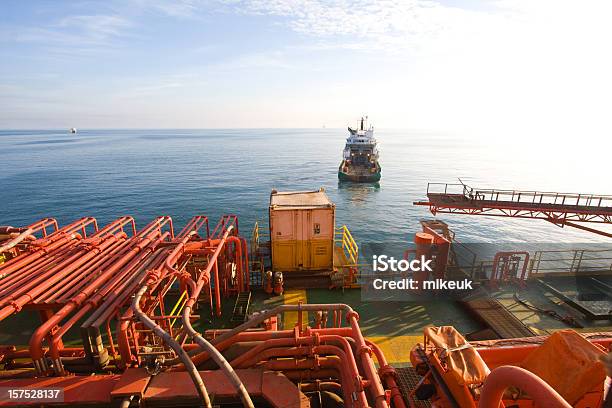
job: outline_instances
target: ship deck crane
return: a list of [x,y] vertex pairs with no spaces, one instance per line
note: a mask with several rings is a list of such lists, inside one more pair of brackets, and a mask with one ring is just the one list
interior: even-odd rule
[[487,189],[475,189],[461,182],[456,184],[440,183],[428,183],[427,192],[427,201],[416,201],[413,205],[427,206],[433,214],[441,213],[491,216],[536,219],[543,219],[561,227],[569,226],[600,235],[612,238],[612,233],[583,225],[584,223],[612,224],[612,196],[605,195],[511,190]]

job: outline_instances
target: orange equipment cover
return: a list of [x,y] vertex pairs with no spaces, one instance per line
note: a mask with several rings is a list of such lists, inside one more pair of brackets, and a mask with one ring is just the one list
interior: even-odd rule
[[447,368],[453,375],[459,385],[481,384],[485,380],[490,371],[486,364],[477,352],[453,326],[443,326],[439,327],[429,327],[425,329],[425,338],[430,340],[434,344],[437,349],[443,349],[439,355],[442,361],[446,363]]
[[594,390],[599,385],[602,391],[606,375],[603,364],[599,361],[599,357],[605,354],[602,350],[572,330],[560,330],[551,335],[542,345],[528,355],[520,366],[539,376],[555,389],[560,395],[573,405],[581,399],[586,393]]

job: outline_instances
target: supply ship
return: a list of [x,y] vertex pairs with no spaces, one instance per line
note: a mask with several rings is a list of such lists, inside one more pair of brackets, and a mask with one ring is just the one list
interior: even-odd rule
[[343,153],[343,158],[339,167],[338,176],[341,181],[364,182],[378,182],[381,177],[381,167],[378,161],[379,157],[378,144],[373,134],[374,130],[373,126],[367,127],[367,118],[361,117],[359,129],[348,128],[349,133]]
[[[612,196],[469,188],[465,185],[430,184],[425,199],[417,203],[425,216],[405,247],[405,260],[424,257],[432,261],[432,272],[411,276],[418,281],[470,279],[477,288],[461,298],[439,293],[429,300],[395,301],[367,301],[372,272],[348,226],[337,224],[336,209],[324,190],[271,192],[267,222],[258,222],[246,234],[236,215],[226,214],[213,224],[206,215],[196,215],[180,230],[169,216],[160,216],[141,227],[128,215],[103,225],[88,215],[62,226],[54,218],[44,218],[29,225],[0,227],[0,406],[91,407],[375,407],[602,407],[609,384],[603,362],[612,344],[612,250],[585,246],[564,250],[500,249],[488,259],[475,256],[445,221],[457,214],[475,217],[522,218],[585,231],[611,238],[604,225],[612,223]],[[578,294],[575,283],[579,278],[584,284]],[[426,208],[437,218],[426,218]]]

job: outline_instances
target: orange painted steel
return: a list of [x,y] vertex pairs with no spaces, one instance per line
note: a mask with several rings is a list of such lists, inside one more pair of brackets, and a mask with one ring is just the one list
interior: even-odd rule
[[510,387],[514,387],[527,393],[531,398],[535,406],[551,408],[571,408],[571,405],[558,394],[554,389],[538,376],[525,369],[514,366],[502,366],[492,370],[484,384],[478,404],[478,408],[498,407],[502,402],[503,395],[505,390]]
[[48,236],[47,228],[53,227],[55,232],[59,228],[56,220],[52,218],[45,218],[24,228],[16,228],[8,226],[4,226],[0,227],[0,254],[4,253],[16,247],[16,246],[24,241],[32,241],[36,239],[35,234],[40,233],[44,237]]
[[612,224],[612,196],[587,194],[487,189],[476,189],[463,184],[428,183],[427,190],[427,201],[414,202],[415,205],[427,206],[433,214],[441,213],[537,219],[542,219],[562,227],[566,225],[611,238],[612,233],[588,227],[576,223],[587,223]]
[[[157,402],[159,394],[151,393],[159,375],[164,374],[170,383],[184,374],[186,361],[194,374],[200,366],[210,366],[212,361],[222,368],[192,377],[201,381],[200,396],[193,387],[180,398],[211,404],[207,394],[221,391],[231,400],[252,407],[251,394],[279,407],[291,401],[301,407],[310,406],[308,394],[326,391],[336,393],[335,399],[347,407],[405,408],[393,371],[378,348],[363,337],[358,323],[359,317],[347,304],[285,305],[260,313],[235,329],[209,330],[200,336],[192,326],[197,306],[210,303],[210,315],[221,316],[223,298],[251,290],[247,243],[238,233],[238,218],[232,214],[222,217],[211,233],[206,216],[194,216],[175,237],[172,219],[168,216],[160,216],[139,230],[132,217],[121,217],[100,228],[95,218],[85,217],[60,228],[53,219],[45,219],[26,227],[0,229],[8,238],[1,241],[11,255],[0,267],[0,320],[35,310],[43,320],[34,326],[28,347],[0,345],[0,387],[7,385],[34,387],[44,384],[64,383],[85,389],[97,386],[125,404],[135,396]],[[329,321],[320,319],[314,329],[302,324],[290,330],[278,330],[275,321],[285,311],[309,312],[330,315]],[[109,396],[94,391],[90,396],[71,393],[65,404],[109,403]],[[66,347],[63,342],[68,332],[80,326],[82,342]],[[250,372],[257,372],[264,381],[257,391]],[[297,399],[283,398],[276,387],[295,393]],[[240,355],[225,359],[237,347],[242,350]],[[176,306],[170,314],[165,309],[169,303],[176,301]],[[382,367],[376,369],[374,355]]]
[[[19,256],[12,259],[1,265],[1,269],[0,276],[5,278],[13,273],[30,264],[35,262],[46,255],[51,253],[71,241],[77,241],[86,236],[85,232],[87,227],[92,225],[97,233],[98,228],[96,218],[86,217],[72,223],[41,239],[29,243],[27,250]],[[0,288],[5,287],[5,281],[3,278]]]
[[[470,342],[460,347],[433,345],[426,330],[423,344],[416,345],[411,352],[411,361],[417,372],[423,376],[420,384],[434,385],[436,391],[431,397],[431,403],[440,408],[452,407],[481,408],[512,406],[524,408],[543,407],[573,407],[581,408],[602,406],[605,374],[597,356],[609,352],[612,345],[612,332],[578,334],[572,331],[558,332],[550,336]],[[593,382],[593,371],[589,371],[589,382],[583,382],[580,389],[577,384],[573,393],[575,400],[571,404],[561,396],[568,394],[568,389],[563,386],[559,389],[553,388],[555,382],[548,383],[542,378],[527,369],[534,364],[528,362],[538,355],[546,355],[546,361],[540,361],[546,367],[556,362],[550,360],[550,353],[557,351],[550,344],[578,345],[581,341],[583,348],[567,349],[567,353],[575,354],[577,363],[581,368],[587,365],[580,360],[590,358],[589,362],[598,372],[602,383]],[[503,393],[508,387],[514,387],[527,393],[528,397],[522,393],[512,395]],[[569,369],[566,364],[561,374],[574,375],[578,370]],[[560,343],[559,338],[574,340]],[[565,359],[564,355],[556,355],[561,360]],[[457,355],[451,359],[453,353],[459,353],[463,356]],[[557,387],[562,383],[556,381]]]
[[435,278],[445,279],[451,243],[451,236],[450,238],[447,225],[437,221],[431,220],[426,220],[421,222],[423,232],[433,236],[433,243],[435,259],[433,274]]
[[[389,406],[386,396],[386,392],[371,357],[372,349],[367,345],[359,327],[358,321],[359,317],[348,305],[340,304],[304,304],[302,305],[282,305],[260,313],[248,321],[234,329],[222,332],[219,336],[212,339],[211,343],[221,350],[238,341],[257,340],[297,336],[295,331],[269,332],[252,332],[246,331],[261,324],[270,317],[286,311],[344,311],[350,327],[342,328],[306,329],[303,335],[320,334],[338,335],[351,338],[355,345],[354,355],[362,368],[363,376],[367,382],[367,391],[375,407],[385,408]],[[197,364],[207,360],[207,353],[202,353],[193,357]],[[341,361],[341,371],[350,372],[351,367],[346,367],[347,359]],[[350,390],[355,388],[353,384],[343,382],[343,386]],[[290,357],[291,351],[285,351]],[[287,363],[293,363],[290,358]]]
[[[524,286],[528,276],[527,270],[529,262],[530,256],[529,252],[523,251],[504,251],[495,253],[493,262],[492,271],[489,284],[496,289],[501,282],[511,281],[511,282],[516,283],[520,286]],[[509,261],[513,258],[517,258],[518,263],[522,263],[522,267],[520,271],[520,276],[510,276],[509,272]]]
[[112,258],[112,263],[108,268],[102,269],[99,276],[85,288],[83,289],[50,319],[45,322],[33,335],[30,344],[30,350],[31,356],[35,361],[43,357],[42,343],[43,339],[48,336],[51,329],[70,313],[79,307],[78,312],[61,328],[52,335],[51,346],[51,357],[54,362],[54,366],[58,374],[62,374],[63,370],[58,353],[58,345],[63,335],[90,310],[96,307],[108,291],[121,282],[132,269],[143,261],[153,251],[156,246],[169,236],[168,232],[162,234],[158,229],[151,231],[152,227],[161,228],[168,220],[163,220],[155,225],[151,225],[144,231],[130,241],[137,241],[131,246],[127,246],[126,250]]
[[[30,279],[27,284],[23,284],[14,287],[10,290],[11,294],[1,299],[4,306],[0,311],[0,321],[14,313],[19,311],[27,304],[36,300],[37,297],[54,285],[59,284],[64,280],[77,271],[81,267],[98,257],[103,256],[106,250],[114,243],[121,240],[125,240],[125,232],[116,232],[111,228],[100,231],[91,237],[78,244],[75,251],[69,253],[68,257],[62,260],[51,268],[37,275],[35,279]],[[26,269],[25,274],[31,271]]]
[[380,347],[370,341],[366,341],[367,343],[372,349],[378,361],[380,376],[390,390],[392,399],[395,407],[401,407],[405,406],[404,400],[398,386],[396,379],[397,374],[394,368],[390,365],[388,363]]

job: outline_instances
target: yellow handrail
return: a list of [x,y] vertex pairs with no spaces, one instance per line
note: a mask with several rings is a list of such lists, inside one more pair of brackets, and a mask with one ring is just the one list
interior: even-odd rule
[[[172,310],[170,313],[170,316],[175,316],[175,312],[181,313],[184,306],[187,300],[186,298],[187,292],[188,291],[183,291],[183,292],[177,301]],[[170,326],[172,328],[178,318],[174,318],[171,323]],[[185,299],[184,303],[183,299]]]
[[357,264],[359,257],[359,249],[357,244],[349,230],[345,224],[340,227],[336,228],[336,233],[337,235],[341,234],[341,239],[337,239],[334,241],[341,243],[341,246],[347,256],[347,259],[353,264]]
[[251,246],[250,250],[252,254],[256,254],[257,253],[260,246],[260,242],[262,239],[266,239],[270,237],[269,236],[264,230],[264,234],[260,230],[260,226],[259,221],[255,221],[251,237]]

